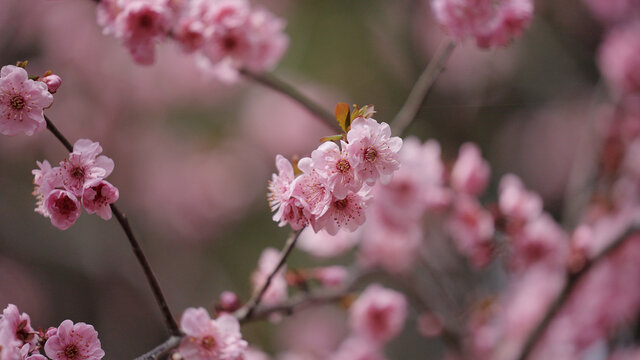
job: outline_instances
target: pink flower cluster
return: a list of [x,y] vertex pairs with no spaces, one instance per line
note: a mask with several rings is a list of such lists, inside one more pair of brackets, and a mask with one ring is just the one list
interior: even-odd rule
[[503,46],[508,44],[513,38],[520,36],[523,30],[530,22],[533,12],[533,0],[432,0],[432,8],[438,21],[447,31],[453,39],[460,41],[469,37],[474,38],[478,46],[482,48]]
[[155,45],[167,38],[173,38],[186,53],[197,52],[201,63],[220,79],[230,81],[236,78],[239,70],[244,69],[260,73],[273,67],[282,56],[288,45],[288,37],[282,32],[286,23],[262,8],[252,9],[246,0],[191,0],[181,1],[159,0],[102,0],[98,6],[97,12],[98,22],[104,29],[104,34],[111,34],[119,38],[128,49],[136,62],[146,65],[153,64],[155,57]]
[[53,97],[45,81],[36,81],[29,79],[27,71],[23,68],[11,65],[7,65],[2,67],[0,71],[0,133],[4,135],[15,135],[21,133],[31,135],[46,128],[46,124],[43,113],[43,110],[51,106],[53,102]]
[[89,214],[95,213],[107,221],[112,215],[110,204],[114,203],[119,198],[119,192],[116,187],[104,179],[110,175],[114,167],[113,160],[103,155],[98,155],[103,151],[99,143],[86,139],[79,139],[74,145],[73,149],[68,158],[60,162],[59,166],[53,168],[48,161],[37,162],[39,168],[32,171],[34,175],[35,195],[38,202],[35,211],[50,219],[52,224],[61,230],[65,230],[75,223],[81,213],[82,205]]
[[[31,324],[29,315],[25,313],[21,314],[15,305],[9,304],[3,311],[0,317],[0,360],[79,360],[101,360],[105,355],[98,338],[98,334],[92,326],[84,323],[74,323],[70,320],[63,321],[58,328],[50,328],[45,332],[41,331],[35,331]],[[45,356],[40,353],[44,349]]]
[[388,183],[399,166],[398,153],[403,143],[399,137],[392,137],[389,126],[367,116],[362,116],[353,120],[350,130],[346,133],[346,142],[340,139],[340,145],[333,142],[325,142],[312,152],[311,157],[300,159],[297,165],[302,174],[296,178],[293,165],[281,155],[276,156],[276,164],[279,174],[274,174],[269,184],[269,202],[274,213],[273,218],[281,226],[288,224],[296,231],[310,224],[314,231],[326,230],[329,234],[334,235],[341,229],[352,232],[364,223],[366,209],[370,199],[370,189],[379,179],[381,183]]
[[218,318],[212,320],[205,308],[188,308],[183,314],[180,322],[180,326],[185,335],[177,351],[184,360],[236,360],[243,359],[248,346],[247,342],[242,339],[239,322],[234,316],[226,313],[221,314]]

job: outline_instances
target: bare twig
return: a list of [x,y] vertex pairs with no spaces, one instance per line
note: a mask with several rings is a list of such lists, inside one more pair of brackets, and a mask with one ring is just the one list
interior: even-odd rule
[[288,257],[292,251],[302,230],[299,230],[292,233],[287,240],[280,254],[280,260],[275,268],[268,276],[264,284],[243,307],[236,311],[235,316],[241,321],[251,317],[256,308],[260,303],[264,294],[270,285],[273,279],[283,266],[285,264]]
[[155,348],[148,352],[140,356],[135,358],[134,360],[156,360],[170,353],[174,348],[178,347],[184,335],[174,335],[164,342]]
[[251,72],[245,69],[241,69],[240,73],[246,77],[262,85],[278,92],[288,97],[297,102],[308,110],[317,117],[338,134],[342,131],[333,115],[315,102],[290,85],[270,74],[259,74]]
[[392,132],[400,137],[415,118],[426,99],[437,79],[444,69],[446,63],[453,51],[456,45],[453,41],[449,41],[440,45],[435,54],[423,72],[418,79],[410,93],[405,103],[393,120],[391,124]]
[[605,258],[622,245],[629,236],[634,233],[640,231],[640,226],[634,224],[619,237],[605,248],[597,255],[590,260],[577,272],[569,274],[566,283],[556,298],[551,304],[542,319],[530,334],[524,344],[521,352],[517,359],[524,360],[529,356],[555,316],[565,303],[580,280],[601,260]]
[[[163,315],[167,327],[173,336],[179,336],[181,333],[177,324],[168,306],[163,293],[147,259],[139,243],[134,235],[127,218],[113,203],[110,207],[117,220],[124,231],[135,255],[144,272],[147,282],[151,286],[154,296]],[[73,152],[73,146],[55,126],[49,118],[45,115],[45,120],[47,125],[47,129],[62,143],[69,152]]]

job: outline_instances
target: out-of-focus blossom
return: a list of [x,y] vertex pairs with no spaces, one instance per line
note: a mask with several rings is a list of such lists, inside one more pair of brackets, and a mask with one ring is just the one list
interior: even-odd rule
[[444,326],[442,319],[435,313],[426,312],[419,315],[417,327],[420,334],[425,337],[429,338],[438,336],[442,333]]
[[464,255],[469,258],[472,264],[477,267],[481,267],[487,265],[491,258],[492,242],[494,231],[494,220],[490,212],[483,208],[474,198],[462,195],[457,197],[454,204],[454,209],[447,222],[447,229],[452,238],[457,249]]
[[53,97],[49,91],[45,83],[28,79],[28,75],[25,69],[11,65],[7,65],[0,68],[0,133],[4,135],[15,135],[20,133],[24,133],[29,136],[44,129],[46,125],[43,113],[44,109],[52,105],[53,101]]
[[466,143],[461,146],[458,158],[453,167],[451,174],[451,183],[454,189],[460,192],[476,196],[482,193],[485,189],[488,183],[490,174],[490,168],[488,162],[482,159],[480,150],[474,143]]
[[[311,156],[314,166],[317,170],[326,180],[330,190],[337,199],[343,199],[351,192],[358,192],[362,186],[362,178],[356,177],[355,170],[348,158],[345,150],[341,150],[337,144],[329,141],[324,143],[312,152]],[[341,148],[346,149],[347,143],[341,142]]]
[[[266,248],[262,253],[258,262],[258,266],[251,279],[252,281],[254,292],[259,291],[265,283],[268,277],[276,268],[280,259],[279,251],[273,248]],[[272,279],[270,284],[263,296],[261,302],[265,304],[275,304],[287,298],[287,284],[283,273],[287,270],[284,265]]]
[[347,269],[343,266],[333,265],[335,266],[330,266],[317,268],[313,270],[313,277],[318,281],[324,286],[329,287],[339,287],[343,285],[348,275]]
[[527,191],[519,178],[512,174],[506,174],[501,180],[499,186],[499,207],[501,212],[508,217],[521,221],[532,219],[540,215],[542,211],[542,201],[539,195],[531,191]]
[[337,350],[337,351],[328,358],[331,360],[387,360],[383,353],[378,344],[368,339],[356,336],[351,336],[344,341]]
[[216,319],[211,319],[205,308],[188,308],[183,314],[180,322],[180,326],[185,335],[178,349],[178,351],[185,360],[234,360],[241,359],[246,350],[248,345],[246,341],[242,339],[239,322],[234,316],[227,314],[222,314]]
[[345,231],[338,231],[337,234],[333,235],[328,234],[326,230],[321,230],[316,233],[310,228],[306,228],[300,235],[297,247],[317,257],[326,257],[328,258],[340,255],[352,248],[358,242],[359,232],[352,233]]
[[31,321],[29,315],[25,313],[20,313],[17,307],[13,304],[9,304],[2,312],[2,317],[0,317],[0,329],[5,329],[9,337],[17,341],[18,347],[21,347],[26,344],[30,350],[34,350],[37,344],[38,339],[35,331],[31,325]]
[[407,314],[407,302],[403,294],[391,289],[385,288],[377,284],[373,284],[368,287],[364,291],[352,305],[350,309],[349,323],[351,328],[354,333],[378,343],[385,343],[397,336],[402,331]]
[[525,270],[537,265],[548,266],[558,269],[563,270],[567,264],[568,248],[569,243],[567,235],[551,217],[546,213],[541,216],[531,221],[525,225],[521,232],[514,236],[513,241],[513,245],[514,249],[511,261],[511,265],[516,269]]
[[469,37],[474,38],[479,47],[494,47],[507,45],[514,38],[520,36],[524,29],[530,22],[533,12],[533,2],[529,0],[502,0],[497,2],[488,0],[433,0],[432,5],[436,18],[445,28],[452,38],[459,41]]
[[414,265],[416,260],[420,255],[420,247],[423,235],[419,224],[400,228],[388,224],[373,217],[372,220],[367,223],[363,232],[361,244],[358,253],[358,262],[365,267],[370,267],[379,266],[388,271],[394,273],[401,273],[409,271]]
[[249,348],[248,348],[244,355],[244,360],[270,360],[270,357],[265,353],[260,350],[251,347]]
[[632,19],[640,15],[640,3],[636,0],[582,0],[589,8],[596,18],[606,23],[618,23],[623,22],[627,19]]
[[99,360],[103,358],[105,354],[101,347],[97,332],[93,326],[81,322],[75,324],[70,320],[64,320],[57,329],[56,334],[52,336],[46,341],[44,349],[47,356],[54,360],[73,360],[77,359],[92,360]]
[[356,231],[365,221],[365,211],[368,203],[371,197],[366,190],[358,193],[352,193],[341,199],[333,198],[327,210],[315,223],[314,230],[325,229],[329,235],[336,235],[340,229],[350,232]]
[[602,73],[613,89],[622,93],[631,93],[640,92],[640,60],[637,55],[640,51],[640,41],[637,36],[640,32],[640,21],[612,29],[607,35],[600,47],[598,61]]
[[327,359],[331,352],[335,350],[343,339],[347,334],[344,318],[344,311],[333,306],[318,306],[309,308],[298,312],[295,316],[286,318],[282,323],[277,332],[277,337],[279,348],[286,349],[292,359]]

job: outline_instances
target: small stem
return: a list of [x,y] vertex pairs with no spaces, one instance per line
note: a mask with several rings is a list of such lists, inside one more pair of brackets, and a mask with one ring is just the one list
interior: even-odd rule
[[529,356],[540,339],[550,324],[554,317],[559,311],[570,296],[573,290],[581,279],[601,260],[608,256],[615,250],[620,247],[631,234],[640,231],[640,226],[633,225],[619,237],[605,248],[597,255],[589,261],[578,271],[568,275],[568,280],[541,320],[531,333],[525,342],[522,350],[517,360],[525,360]]
[[292,233],[287,240],[280,254],[280,259],[276,267],[268,276],[264,284],[242,308],[236,311],[235,315],[240,321],[244,321],[252,316],[256,308],[260,303],[264,294],[267,290],[273,279],[286,262],[288,257],[292,251],[302,231],[301,229]]
[[[110,207],[117,220],[123,229],[138,261],[143,270],[147,280],[152,289],[155,298],[164,317],[165,322],[172,335],[179,336],[181,333],[177,324],[171,313],[159,284],[143,251],[139,243],[134,235],[127,218],[113,203]],[[69,152],[73,152],[73,146],[55,126],[51,120],[45,114],[45,120],[47,125],[47,129],[62,143]]]
[[441,44],[425,69],[416,82],[403,106],[391,123],[392,132],[400,137],[415,118],[426,99],[437,79],[444,69],[446,63],[453,51],[456,45],[453,41],[449,41]]
[[277,78],[271,74],[259,74],[251,72],[245,69],[241,69],[240,73],[246,77],[282,94],[297,102],[308,110],[317,117],[338,134],[342,131],[333,115],[308,97],[303,94],[292,86]]
[[156,360],[167,354],[174,349],[178,347],[184,335],[174,335],[167,340],[150,351],[140,356],[135,358],[134,360]]

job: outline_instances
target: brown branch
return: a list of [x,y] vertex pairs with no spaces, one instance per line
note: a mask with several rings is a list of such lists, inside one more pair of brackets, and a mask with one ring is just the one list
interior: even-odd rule
[[[127,218],[113,203],[110,207],[117,220],[124,231],[128,240],[137,259],[144,272],[147,282],[151,286],[154,296],[163,315],[167,327],[173,336],[180,336],[181,332],[168,306],[163,293],[147,259],[139,243],[134,235]],[[45,120],[47,125],[47,129],[62,143],[69,152],[73,152],[73,146],[55,126],[49,118],[45,115]]]
[[282,94],[297,102],[304,107],[319,119],[323,120],[324,123],[338,134],[342,131],[337,122],[333,114],[332,114],[289,84],[275,77],[274,75],[265,73],[263,74],[259,74],[251,72],[245,69],[241,69],[240,73],[246,77],[264,86]]
[[270,285],[273,279],[283,266],[285,264],[288,257],[292,251],[302,231],[301,229],[292,233],[287,240],[280,254],[280,259],[276,267],[268,276],[264,284],[243,307],[236,311],[234,315],[241,321],[251,317],[256,308],[260,303],[264,294]]
[[579,271],[569,274],[566,283],[543,317],[526,340],[520,354],[517,358],[519,360],[525,360],[529,356],[557,313],[558,313],[567,300],[578,283],[599,261],[605,258],[621,246],[630,235],[636,232],[640,231],[640,226],[634,224],[618,238],[607,246],[603,250],[584,265]]
[[155,348],[148,352],[140,356],[135,358],[134,360],[156,360],[164,356],[169,354],[172,350],[178,347],[184,335],[174,335],[164,342]]
[[426,99],[437,79],[444,69],[446,63],[453,51],[456,45],[453,41],[449,41],[441,44],[425,69],[416,82],[405,102],[403,106],[391,123],[392,132],[400,137],[415,118]]

